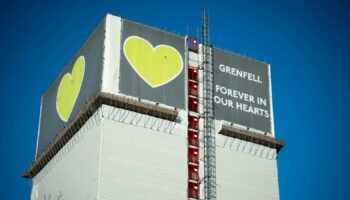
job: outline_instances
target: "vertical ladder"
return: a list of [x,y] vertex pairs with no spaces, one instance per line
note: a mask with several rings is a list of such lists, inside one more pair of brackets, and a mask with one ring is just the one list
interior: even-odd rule
[[204,119],[204,180],[204,194],[206,200],[216,200],[216,144],[215,127],[213,94],[214,88],[213,62],[212,49],[210,45],[209,28],[209,15],[207,10],[204,10],[202,17],[202,52],[203,86],[203,99],[204,111],[203,115]]

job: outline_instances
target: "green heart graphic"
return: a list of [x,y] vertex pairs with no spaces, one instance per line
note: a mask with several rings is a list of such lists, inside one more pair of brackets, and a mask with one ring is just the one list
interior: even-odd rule
[[59,85],[57,93],[56,104],[56,109],[59,116],[63,121],[67,122],[70,116],[78,96],[81,88],[84,76],[85,68],[85,60],[84,56],[80,56],[76,61],[74,65],[72,70],[72,74],[68,73],[65,74],[62,78]]
[[154,47],[146,40],[140,37],[136,36],[129,36],[124,42],[123,48],[125,56],[129,63],[139,76],[147,83],[154,88],[161,86],[168,83],[177,77],[181,72],[183,68],[183,61],[182,57],[178,51],[174,48],[170,46],[166,45],[159,45]]

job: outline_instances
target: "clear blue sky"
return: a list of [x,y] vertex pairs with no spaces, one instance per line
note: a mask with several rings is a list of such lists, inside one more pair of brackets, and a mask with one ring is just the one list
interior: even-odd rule
[[38,124],[40,97],[97,25],[107,12],[179,33],[185,34],[187,25],[194,28],[201,23],[201,11],[205,7],[211,11],[211,42],[216,46],[272,63],[273,98],[276,136],[285,139],[289,142],[278,158],[280,195],[282,200],[311,199],[350,199],[350,150],[348,146],[350,142],[349,120],[350,86],[349,80],[350,64],[350,5],[345,1],[264,1],[258,0],[226,1],[123,1],[101,0],[89,2],[85,1],[41,1],[1,1],[0,10],[1,22],[0,53],[1,63],[0,67],[1,99],[0,154],[1,158],[0,173],[1,181],[0,198],[5,200],[30,199],[30,182],[20,177],[21,172],[25,169],[34,157]]

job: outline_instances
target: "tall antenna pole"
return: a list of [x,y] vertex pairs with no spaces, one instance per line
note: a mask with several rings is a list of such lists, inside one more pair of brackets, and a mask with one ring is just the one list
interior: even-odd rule
[[213,62],[212,49],[210,45],[209,24],[209,17],[208,10],[204,9],[202,16],[202,51],[203,73],[203,90],[204,112],[204,184],[205,200],[216,200],[216,144],[214,111],[213,94],[214,89]]

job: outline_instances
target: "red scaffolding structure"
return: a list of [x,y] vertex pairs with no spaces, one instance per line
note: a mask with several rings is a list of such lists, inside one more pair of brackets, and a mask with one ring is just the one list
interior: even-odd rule
[[[199,102],[198,100],[199,90],[198,85],[199,81],[198,76],[198,66],[189,63],[188,68],[188,108],[189,112],[188,117],[188,134],[187,132],[188,140],[188,199],[200,199],[200,189],[199,166],[199,118],[198,111],[199,113],[198,106]],[[189,52],[198,53],[198,39],[196,38],[187,36],[187,46]]]

